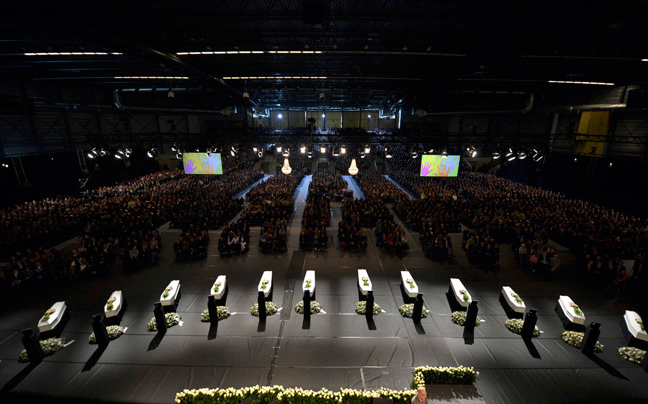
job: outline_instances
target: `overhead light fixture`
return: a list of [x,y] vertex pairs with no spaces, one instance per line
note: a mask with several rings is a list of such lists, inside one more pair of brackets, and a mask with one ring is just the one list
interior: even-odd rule
[[506,156],[507,158],[512,156],[513,154],[513,150],[510,148],[508,148],[508,153],[507,151]]
[[157,154],[157,150],[154,146],[147,151],[147,156],[150,158],[154,158]]
[[306,152],[306,146],[302,145],[301,147],[300,145],[300,152],[301,154],[305,154]]
[[117,159],[122,160],[123,158],[124,157],[120,154],[118,153],[114,155],[115,159]]
[[24,56],[104,56],[111,55],[120,56],[124,54],[118,52],[39,52],[37,53],[24,53]]
[[254,146],[253,147],[253,152],[256,152],[254,153],[258,152],[258,147]]
[[512,155],[508,157],[507,158],[508,161],[512,161],[515,160],[516,157],[513,155]]
[[522,160],[526,158],[527,156],[526,152],[522,151],[518,152],[518,159]]
[[322,91],[319,95],[319,99],[324,99],[326,98],[326,94],[323,92]]
[[609,164],[609,167],[612,167],[613,165],[613,164],[611,161]]
[[175,94],[173,90],[171,89],[170,88],[167,94],[168,98],[174,98],[175,96]]
[[178,151],[178,146],[175,142],[171,147],[171,150],[174,151]]
[[447,151],[445,150],[443,150],[442,155],[442,159],[443,159],[447,158]]
[[341,154],[345,154],[347,153],[347,149],[345,145],[342,145],[340,148],[340,152]]
[[289,151],[290,150],[286,148],[283,152],[283,157],[288,157],[290,153]]
[[7,168],[9,168],[9,164],[5,163],[2,163],[2,167]]
[[176,159],[181,160],[182,158],[182,153],[181,151],[177,151],[176,154]]
[[326,152],[326,147],[325,145],[321,145],[320,148],[320,153],[325,154]]
[[568,84],[590,85],[614,86],[614,83],[604,82],[595,82],[577,81],[573,81],[553,80],[548,80],[549,83]]
[[385,158],[389,158],[389,159],[393,158],[393,153],[392,155],[391,148],[389,146],[385,146]]
[[363,159],[366,157],[366,153],[362,152],[360,152],[360,158]]
[[573,160],[574,162],[578,162],[576,161],[578,160],[576,156]]
[[233,157],[237,155],[238,153],[238,147],[232,146],[230,152],[231,156]]
[[282,151],[282,146],[276,146],[276,151],[279,153],[283,152]]
[[340,147],[338,146],[334,146],[332,152],[332,156],[336,157],[340,156]]
[[281,113],[280,112],[277,116],[278,119],[282,119],[283,117]]
[[87,156],[89,159],[94,159],[96,157],[95,154],[91,153],[93,152],[89,152],[88,151]]
[[367,117],[368,118],[370,119],[372,117],[371,114],[368,114]]
[[365,145],[364,148],[364,152],[365,154],[369,154],[370,152],[370,147],[369,145]]
[[323,112],[322,117],[323,118],[327,117],[326,116]]
[[286,175],[289,175],[292,171],[292,170],[289,164],[289,159],[285,157],[284,162],[282,169],[282,173]]
[[477,154],[478,154],[475,146],[474,145],[472,146],[467,148],[466,151],[466,156],[471,157],[473,158],[477,156]]
[[354,175],[356,175],[358,172],[359,171],[356,163],[356,158],[352,159],[351,164],[348,170],[349,174]]
[[492,158],[495,160],[499,159],[501,156],[500,152],[493,152],[492,154]]
[[115,76],[114,79],[119,80],[175,80],[188,80],[189,78],[190,77],[182,76]]

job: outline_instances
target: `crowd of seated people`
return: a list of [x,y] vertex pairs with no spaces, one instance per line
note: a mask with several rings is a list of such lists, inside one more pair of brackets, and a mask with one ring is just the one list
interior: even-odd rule
[[361,173],[355,176],[355,180],[358,184],[365,196],[370,195],[374,195],[379,197],[386,203],[391,203],[400,198],[407,196],[399,187],[384,177],[374,172],[367,173]]
[[293,171],[290,175],[278,174],[254,186],[246,195],[246,199],[249,203],[240,218],[245,218],[250,226],[261,226],[259,244],[260,250],[264,253],[278,253],[286,251],[287,233],[287,224],[290,216],[294,210],[294,195],[297,188],[304,176],[303,172]]
[[181,261],[196,260],[201,260],[207,258],[207,251],[210,240],[207,226],[203,224],[190,224],[183,230],[178,239],[174,244],[174,250],[177,259]]
[[260,232],[259,247],[261,252],[265,254],[282,253],[287,251],[287,220],[280,218],[270,218],[265,220],[261,228]]
[[305,206],[302,222],[302,230],[300,236],[300,249],[308,251],[314,250],[317,251],[326,251],[328,244],[327,228],[330,224],[331,217],[330,202],[326,196],[318,194],[309,194]]
[[250,228],[246,219],[242,218],[225,226],[224,225],[218,243],[218,249],[221,257],[225,257],[247,253],[249,251],[250,235]]
[[357,213],[353,213],[347,212],[346,217],[339,223],[338,230],[338,240],[340,244],[340,248],[344,251],[349,251],[353,252],[358,251],[365,251],[367,247],[367,236],[365,235],[361,221],[361,216]]
[[339,193],[348,190],[348,183],[342,178],[342,175],[333,171],[324,170],[320,170],[312,175],[312,180],[309,185],[309,194],[323,195],[331,199],[333,199],[335,193]]
[[376,245],[384,252],[398,254],[396,255],[401,256],[409,251],[409,243],[405,232],[401,225],[395,223],[392,218],[391,220],[378,220],[375,231]]

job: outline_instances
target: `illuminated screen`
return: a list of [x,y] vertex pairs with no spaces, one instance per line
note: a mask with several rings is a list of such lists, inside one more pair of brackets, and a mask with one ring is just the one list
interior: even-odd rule
[[460,159],[460,155],[449,155],[445,156],[441,155],[422,155],[421,164],[420,176],[433,177],[457,177]]
[[222,167],[221,153],[211,153],[211,155],[207,155],[206,153],[183,153],[183,160],[184,170],[186,174],[192,174],[221,175],[223,174]]

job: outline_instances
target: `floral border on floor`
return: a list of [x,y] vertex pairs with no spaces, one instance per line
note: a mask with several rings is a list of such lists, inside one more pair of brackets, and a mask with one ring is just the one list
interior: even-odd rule
[[[250,397],[252,404],[265,404],[275,400],[280,404],[294,404],[298,403],[307,404],[372,404],[374,398],[385,398],[392,399],[395,404],[410,404],[412,397],[417,394],[416,390],[405,389],[401,391],[384,388],[371,391],[366,390],[344,389],[337,391],[330,391],[325,388],[318,391],[308,390],[297,388],[285,388],[281,386],[261,386],[257,385],[252,387],[219,389],[210,389],[206,388],[195,390],[186,389],[176,394],[175,402],[179,404],[237,404]],[[413,372],[414,379],[411,384],[413,388],[427,384],[442,384],[471,385],[475,383],[479,374],[471,367],[426,367],[416,367]]]
[[473,367],[466,367],[462,366],[456,367],[436,367],[425,366],[415,368],[413,372],[412,388],[423,387],[427,384],[442,384],[465,385],[471,385],[475,383],[479,375],[479,372],[475,371]]
[[[218,321],[227,319],[231,314],[230,309],[226,306],[216,306],[217,312]],[[210,322],[210,317],[208,308],[201,313],[201,322]]]
[[294,404],[298,403],[309,404],[372,404],[373,398],[388,398],[393,400],[395,404],[410,404],[412,397],[416,395],[416,391],[407,389],[400,391],[383,388],[373,391],[349,389],[341,389],[337,391],[330,391],[324,388],[318,391],[308,390],[297,388],[285,388],[281,386],[257,386],[252,387],[220,389],[213,389],[185,390],[176,394],[175,402],[179,404],[237,404],[247,398],[251,399],[252,404],[265,404],[275,400],[280,404]]

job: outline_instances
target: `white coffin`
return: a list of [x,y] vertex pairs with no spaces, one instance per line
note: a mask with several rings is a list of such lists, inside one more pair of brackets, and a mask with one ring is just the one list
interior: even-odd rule
[[62,302],[57,302],[50,307],[56,311],[52,313],[47,321],[42,321],[42,316],[38,323],[38,327],[40,332],[50,331],[56,327],[61,320],[62,316],[66,309],[66,305],[64,301],[60,301]]
[[160,302],[162,306],[170,306],[174,305],[179,292],[181,286],[179,280],[174,280],[169,283],[168,287],[173,287],[169,292],[169,294],[165,299],[164,294],[164,290],[160,296]]
[[[315,291],[315,271],[313,270],[307,270],[306,273],[302,286],[303,292],[307,291],[308,289],[310,296],[311,297],[312,297]],[[306,280],[310,278],[310,287],[306,287]]]
[[115,291],[111,294],[110,298],[115,297],[115,301],[113,303],[113,309],[108,311],[107,304],[104,307],[105,317],[107,318],[117,316],[117,315],[121,309],[123,300],[122,295],[122,291]]
[[[264,271],[263,275],[262,276],[258,285],[258,291],[260,292],[264,292],[264,296],[267,298],[269,295],[271,291],[272,287],[272,271]],[[269,281],[268,282],[265,289],[262,289],[263,281],[265,280]]]
[[[221,299],[223,296],[224,292],[226,288],[226,276],[224,275],[219,275],[215,281],[212,285],[210,290],[210,294],[212,297],[213,295],[215,299]],[[219,283],[220,281],[220,285],[217,293],[214,290],[216,283]]]
[[511,296],[515,293],[511,288],[507,286],[503,286],[501,293],[505,296],[506,301],[513,311],[517,313],[525,313],[526,306],[524,302],[517,302],[515,297]]
[[578,315],[574,312],[574,308],[569,305],[573,302],[569,296],[565,296],[561,295],[558,301],[561,308],[564,314],[570,322],[577,324],[584,325],[585,319],[584,311],[581,310],[582,314]]
[[[418,286],[416,283],[413,279],[409,271],[401,271],[401,274],[402,284],[404,288],[407,295],[411,298],[416,298],[419,292],[418,291]],[[412,282],[413,288],[410,287],[409,283],[407,283],[407,280],[412,280]]]
[[[359,285],[362,295],[367,295],[367,291],[372,291],[372,283],[370,279],[366,270],[364,269],[358,269],[358,281]],[[368,285],[365,285],[363,280],[361,279],[365,277],[368,279]]]
[[[453,292],[458,303],[463,307],[467,308],[472,300],[472,298],[470,294],[459,279],[455,278],[450,278],[450,286]],[[458,291],[465,290],[470,300],[466,301],[463,298],[463,294]]]
[[626,311],[624,317],[627,327],[630,333],[637,339],[644,341],[648,341],[648,335],[645,331],[641,330],[639,323],[637,323],[636,319],[642,320],[641,319],[637,312],[631,311]]

